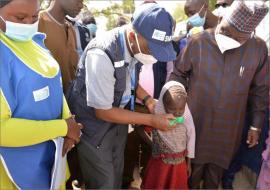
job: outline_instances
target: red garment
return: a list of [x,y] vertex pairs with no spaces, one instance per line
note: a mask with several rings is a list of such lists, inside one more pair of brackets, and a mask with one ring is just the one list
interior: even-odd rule
[[146,131],[148,134],[152,132],[153,128],[149,126],[144,126],[145,133]]
[[188,189],[187,180],[188,180],[187,171],[187,166],[185,161],[179,164],[174,165],[172,164],[165,164],[162,160],[161,158],[154,158],[152,156],[150,160],[149,160],[143,180],[142,185],[142,189]]

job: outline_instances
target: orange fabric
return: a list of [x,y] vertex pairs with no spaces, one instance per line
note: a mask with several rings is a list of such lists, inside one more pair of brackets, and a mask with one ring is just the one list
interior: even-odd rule
[[78,54],[76,50],[76,35],[74,30],[71,24],[67,22],[61,26],[57,23],[45,12],[41,12],[39,20],[39,31],[46,34],[45,44],[59,64],[61,69],[63,84],[64,92],[66,92],[69,84],[75,77],[75,73],[79,58]]

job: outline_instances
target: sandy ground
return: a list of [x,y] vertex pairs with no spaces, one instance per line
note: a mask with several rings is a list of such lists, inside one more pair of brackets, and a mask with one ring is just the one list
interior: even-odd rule
[[[256,174],[249,169],[250,168],[244,167],[236,174],[235,179],[233,185],[233,189],[236,190],[255,190],[256,184],[256,178],[257,178]],[[219,189],[220,190],[222,190],[221,185]]]
[[236,174],[234,183],[233,184],[233,188],[236,190],[250,190],[255,189],[256,185],[256,178],[257,178],[256,174],[246,167],[244,167]]

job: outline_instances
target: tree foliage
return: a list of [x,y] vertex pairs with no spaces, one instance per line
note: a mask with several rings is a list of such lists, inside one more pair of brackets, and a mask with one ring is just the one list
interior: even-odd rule
[[216,0],[209,0],[209,6],[210,10],[214,10],[215,8]]
[[135,8],[134,0],[123,0],[122,7],[125,14],[132,14],[134,12]]
[[188,17],[185,15],[184,8],[184,4],[176,3],[176,5],[172,15],[174,19],[175,19],[177,23],[182,21],[186,19]]
[[128,19],[126,20],[130,20],[130,16],[134,11],[135,9],[134,0],[123,0],[122,3],[122,4],[117,3],[113,3],[108,7],[105,8],[101,10],[98,10],[94,8],[90,10],[93,15],[93,16],[97,17],[100,16],[104,16],[108,18],[106,27],[108,31],[109,30],[115,27],[117,22],[118,17],[122,16],[126,18]]
[[[100,16],[104,16],[108,18],[107,26],[106,26],[108,30],[109,30],[115,27],[117,18],[120,16],[123,16],[130,20],[130,15],[134,12],[135,8],[134,0],[122,0],[122,4],[116,3],[112,3],[112,0],[107,0],[112,4],[110,6],[105,8],[101,10],[96,10],[98,9],[93,8],[90,10],[85,6],[83,10],[84,13],[85,11],[85,15],[89,15],[90,14],[96,17]],[[174,18],[177,22],[179,22],[186,19],[187,18],[184,12],[184,5],[175,1],[175,8],[173,13],[172,14]],[[52,0],[40,0],[42,9],[46,9],[49,5]],[[214,10],[216,2],[216,0],[209,0],[209,4],[210,10]],[[84,4],[88,4],[90,2],[95,0],[84,0]]]
[[43,8],[43,10],[48,8],[52,0],[40,0],[40,5],[42,10]]

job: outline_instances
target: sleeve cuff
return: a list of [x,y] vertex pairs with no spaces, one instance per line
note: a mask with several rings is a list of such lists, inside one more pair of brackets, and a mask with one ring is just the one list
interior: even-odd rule
[[95,103],[89,102],[88,100],[87,105],[87,106],[92,107],[95,109],[99,109],[106,110],[112,109],[112,105],[103,105],[99,104],[99,105]]
[[265,115],[266,114],[260,113],[254,113],[254,114],[251,125],[254,127],[259,128],[257,129],[261,129],[262,128]]
[[64,137],[66,136],[68,131],[68,127],[66,122],[63,118],[63,120],[56,120],[55,123],[55,130],[56,134],[60,134],[58,135]]

